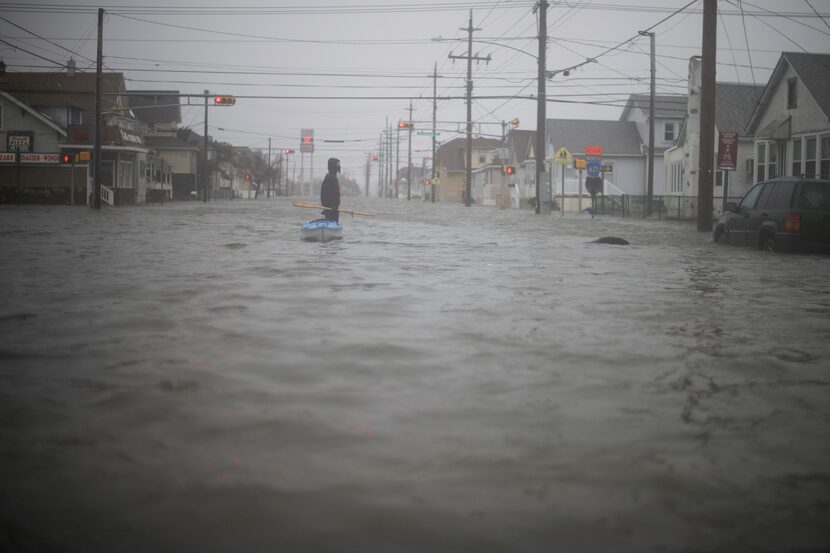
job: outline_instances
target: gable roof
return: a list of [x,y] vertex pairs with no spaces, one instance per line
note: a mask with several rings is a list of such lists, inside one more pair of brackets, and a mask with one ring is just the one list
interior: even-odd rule
[[[71,106],[89,112],[95,112],[95,95],[96,77],[95,73],[41,72],[0,72],[0,89],[10,93],[24,103],[35,108]],[[102,110],[112,109],[113,104],[120,108],[124,106],[118,104],[120,98],[111,95],[125,93],[124,77],[122,73],[103,73],[102,78],[102,94],[108,94],[102,98]]]
[[586,146],[603,146],[603,155],[643,155],[640,148],[642,142],[635,123],[631,121],[615,120],[592,120],[550,119],[546,122],[547,141],[556,150],[563,146],[567,148],[572,154],[580,155],[584,151]]
[[535,139],[536,131],[512,129],[507,135],[506,140],[507,145],[516,162],[522,162],[526,160],[530,154],[531,150],[531,142]]
[[830,54],[783,52],[755,108],[746,128],[747,134],[754,134],[755,128],[771,96],[777,88],[784,75],[787,66],[791,67],[815,102],[817,106],[830,121]]
[[742,84],[734,83],[716,83],[716,97],[715,120],[716,127],[720,131],[736,132],[740,135],[744,135],[744,130],[764,89],[763,85]]
[[0,90],[0,96],[4,97],[19,107],[32,115],[46,125],[65,137],[67,133],[65,129],[55,122],[50,118],[34,109],[8,93]]
[[181,116],[179,91],[141,91],[129,93],[129,104],[137,119],[142,122],[149,124],[154,123],[181,122]]
[[[655,94],[655,118],[674,119],[681,119],[685,116],[688,100],[686,95],[663,95]],[[632,110],[637,109],[641,110],[647,115],[649,111],[650,103],[650,94],[631,94],[628,99],[625,107],[620,117],[621,121],[627,120],[629,114]]]

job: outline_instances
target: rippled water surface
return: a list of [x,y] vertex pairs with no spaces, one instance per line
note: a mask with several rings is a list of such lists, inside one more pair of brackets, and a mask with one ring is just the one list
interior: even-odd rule
[[[828,551],[830,539],[830,259],[716,246],[691,223],[532,215],[524,211],[348,198],[347,207],[377,212],[377,218],[344,218],[344,240],[322,244],[301,242],[298,226],[318,213],[291,207],[285,199],[102,210],[62,207],[0,207],[0,438],[0,550],[31,552],[248,552]],[[603,234],[626,237],[630,247],[590,243]]]

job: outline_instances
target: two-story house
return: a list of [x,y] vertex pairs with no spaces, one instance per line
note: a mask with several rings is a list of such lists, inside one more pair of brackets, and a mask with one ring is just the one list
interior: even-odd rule
[[[458,137],[443,144],[439,147],[436,154],[438,161],[436,172],[440,180],[440,185],[436,187],[437,201],[463,203],[466,190],[466,158],[467,144],[466,137]],[[486,138],[474,138],[472,148],[472,171],[491,163],[490,155],[492,151],[500,146],[501,140]]]
[[[65,72],[0,72],[0,88],[18,102],[56,124],[65,134],[65,142],[59,143],[60,153],[89,152],[93,150],[95,105],[96,73],[77,72],[74,61],[70,59]],[[101,113],[102,117],[101,171],[100,180],[112,202],[118,204],[133,204],[143,202],[146,185],[146,162],[148,151],[138,131],[137,124],[129,110],[123,73],[103,73],[102,78]],[[61,181],[54,186],[66,187],[65,182]],[[91,171],[93,162],[86,164]]]

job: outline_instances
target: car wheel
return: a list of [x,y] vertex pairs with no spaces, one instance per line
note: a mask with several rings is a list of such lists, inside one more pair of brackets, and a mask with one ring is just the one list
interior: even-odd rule
[[762,244],[762,250],[770,252],[775,252],[776,248],[775,239],[772,237],[767,237]]

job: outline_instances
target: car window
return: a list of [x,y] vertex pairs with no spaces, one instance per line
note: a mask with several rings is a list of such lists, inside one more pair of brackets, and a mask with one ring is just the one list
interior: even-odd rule
[[778,187],[778,183],[767,183],[760,195],[756,204],[756,209],[768,209],[771,205],[770,199],[775,195],[775,191]]
[[775,194],[770,197],[767,203],[767,209],[777,209],[782,210],[790,208],[793,194],[796,186],[796,182],[781,182],[777,184]]
[[742,200],[739,207],[742,209],[750,209],[754,206],[757,199],[765,183],[761,183],[754,186],[746,195]]
[[802,183],[799,195],[798,207],[804,209],[830,211],[830,181],[806,181]]

